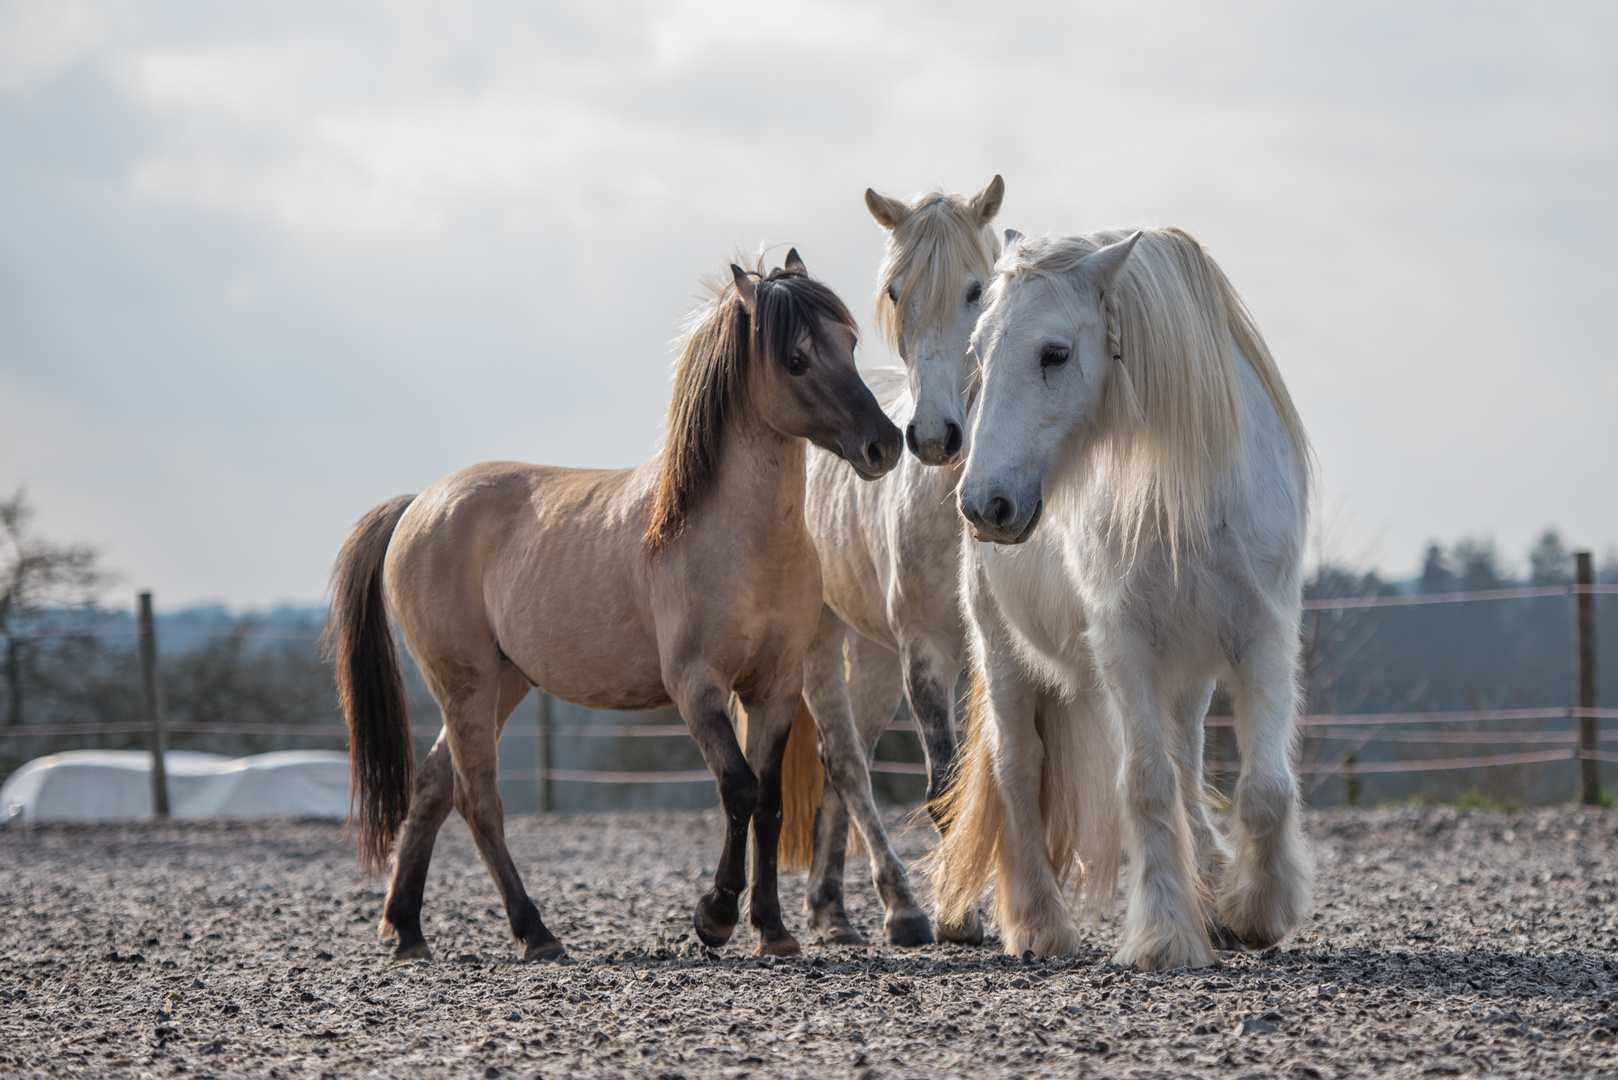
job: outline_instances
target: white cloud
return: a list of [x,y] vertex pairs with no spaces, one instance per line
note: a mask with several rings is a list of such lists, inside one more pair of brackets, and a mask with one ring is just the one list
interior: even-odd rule
[[0,5],[0,88],[27,89],[43,83],[102,42],[126,21],[122,5],[115,3],[97,3],[92,0],[4,0]]
[[[1001,171],[1009,185],[1003,223],[1037,233],[1143,222],[1183,224],[1209,243],[1266,326],[1319,445],[1328,505],[1348,504],[1354,547],[1379,534],[1389,560],[1407,562],[1427,537],[1494,530],[1509,551],[1549,520],[1598,545],[1618,537],[1618,511],[1592,499],[1565,463],[1617,457],[1610,260],[1618,219],[1609,191],[1618,157],[1614,16],[1599,4],[1468,11],[1398,5],[1014,4],[631,3],[624,5],[301,6],[164,7],[0,6],[0,123],[59,133],[47,144],[12,141],[0,227],[0,267],[23,267],[32,306],[0,309],[0,377],[57,420],[54,439],[26,440],[50,467],[7,456],[0,475],[57,475],[51,497],[93,506],[97,454],[145,464],[155,499],[177,514],[198,488],[265,486],[312,509],[254,552],[277,595],[317,592],[333,536],[370,501],[485,454],[623,465],[647,451],[665,407],[667,341],[702,274],[736,245],[790,241],[864,313],[880,236],[859,201],[867,184],[901,195],[935,183],[973,190]],[[153,415],[108,444],[111,379],[150,390]],[[228,590],[228,562],[189,580],[182,552],[169,591]],[[89,71],[106,94],[51,95],[54,78]],[[208,524],[218,544],[256,528],[246,515]],[[107,518],[132,547],[163,530],[122,524],[123,510]],[[172,465],[187,454],[216,454],[205,479]]]

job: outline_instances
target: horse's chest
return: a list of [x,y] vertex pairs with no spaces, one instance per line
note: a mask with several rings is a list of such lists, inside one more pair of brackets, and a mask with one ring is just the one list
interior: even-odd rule
[[1087,622],[1077,585],[1064,570],[1060,560],[1043,550],[1029,548],[1005,550],[996,548],[980,551],[995,604],[1008,627],[1031,649],[1054,661],[1062,661],[1082,651]]

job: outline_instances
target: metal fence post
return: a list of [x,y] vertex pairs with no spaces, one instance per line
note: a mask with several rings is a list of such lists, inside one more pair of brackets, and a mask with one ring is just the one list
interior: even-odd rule
[[139,650],[142,681],[142,707],[145,721],[149,728],[149,744],[152,756],[151,775],[153,813],[157,818],[169,817],[169,803],[166,773],[163,704],[157,666],[156,636],[152,610],[152,595],[148,590],[138,593]]
[[537,762],[538,808],[541,813],[549,813],[554,809],[552,787],[548,774],[551,761],[551,730],[552,726],[551,697],[544,689],[536,687],[537,707]]
[[[1596,599],[1592,591],[1575,592],[1576,691],[1581,755],[1581,801],[1588,805],[1599,804],[1601,796],[1600,762],[1594,757],[1599,748],[1599,723],[1595,713],[1597,698]],[[1593,586],[1595,582],[1591,552],[1576,552],[1575,557],[1575,585]]]

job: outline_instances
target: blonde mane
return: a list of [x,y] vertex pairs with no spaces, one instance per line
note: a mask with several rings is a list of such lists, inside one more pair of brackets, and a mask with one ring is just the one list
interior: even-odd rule
[[[1084,461],[1071,462],[1074,476],[1104,476],[1113,494],[1115,523],[1132,549],[1149,526],[1159,530],[1173,553],[1208,536],[1213,500],[1241,459],[1243,442],[1239,349],[1264,387],[1306,479],[1312,458],[1304,428],[1270,352],[1249,311],[1219,267],[1194,237],[1176,228],[1146,228],[1105,301],[1109,350],[1117,360]],[[1021,239],[1008,247],[996,266],[995,290],[1018,277],[1061,278],[1096,249],[1126,239],[1136,230],[1109,230],[1076,237]],[[1070,287],[1057,287],[1056,296],[1070,295]]]
[[[919,300],[922,325],[931,326],[953,317],[961,302],[957,286],[966,275],[975,273],[986,288],[991,278],[999,246],[988,224],[978,225],[977,214],[967,198],[938,189],[919,194],[909,206],[910,212],[891,230],[879,269],[875,321],[886,342],[895,352],[899,352],[902,315],[913,301]],[[889,294],[889,290],[902,275],[905,284],[896,302]]]

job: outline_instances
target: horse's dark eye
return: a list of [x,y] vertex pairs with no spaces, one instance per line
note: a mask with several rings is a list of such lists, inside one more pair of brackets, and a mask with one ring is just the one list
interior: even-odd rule
[[801,376],[809,369],[809,362],[806,356],[800,353],[795,353],[785,361],[785,366],[789,374],[796,376]]
[[970,305],[978,303],[981,298],[982,292],[981,286],[977,284],[973,284],[969,290],[966,299],[966,303]]
[[1069,358],[1070,350],[1064,346],[1053,344],[1047,344],[1041,351],[1040,360],[1042,367],[1051,367],[1063,365]]
[[891,302],[896,303],[898,302],[898,291],[895,285],[890,284],[887,289],[887,295]]

